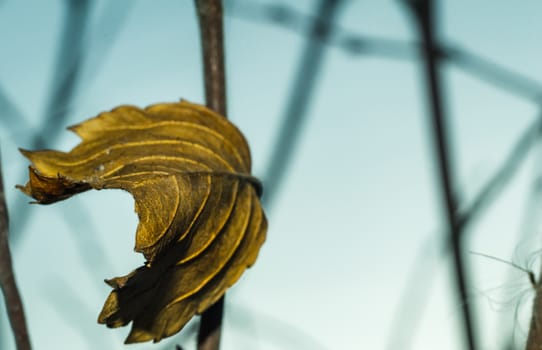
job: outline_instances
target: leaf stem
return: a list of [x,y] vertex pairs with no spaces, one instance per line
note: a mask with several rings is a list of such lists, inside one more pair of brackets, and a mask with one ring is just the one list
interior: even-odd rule
[[[225,70],[224,57],[223,30],[223,13],[221,0],[195,0],[196,7],[200,30],[203,61],[206,105],[225,117],[227,112],[226,101]],[[219,300],[202,314],[197,341],[197,350],[218,350],[220,346],[221,327],[224,309],[224,295]]]
[[18,350],[30,350],[31,348],[22,302],[16,283],[12,263],[11,254],[8,241],[8,230],[9,224],[7,207],[5,199],[1,163],[0,166],[0,284],[4,297],[8,315],[15,339],[15,343]]

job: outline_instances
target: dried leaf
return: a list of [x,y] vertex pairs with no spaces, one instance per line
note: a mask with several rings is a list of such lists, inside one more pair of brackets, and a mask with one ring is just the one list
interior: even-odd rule
[[148,262],[126,276],[105,281],[113,288],[105,303],[97,321],[111,327],[124,326],[133,320],[132,329],[125,343],[157,341],[177,333],[195,314],[199,314],[218,300],[229,286],[236,282],[247,267],[252,266],[265,239],[267,222],[259,201],[261,188],[258,180],[250,176],[251,163],[248,145],[240,131],[225,118],[202,106],[185,102],[153,105],[143,110],[130,106],[122,106],[70,128],[82,138],[82,142],[68,153],[48,150],[36,151],[20,150],[32,163],[29,173],[29,181],[21,190],[41,204],[52,203],[90,189],[120,188],[132,193],[139,220],[136,235],[135,250],[144,254]]

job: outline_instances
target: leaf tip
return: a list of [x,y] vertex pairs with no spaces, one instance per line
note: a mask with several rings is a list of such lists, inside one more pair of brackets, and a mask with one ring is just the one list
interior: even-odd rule
[[161,340],[159,339],[161,338],[154,338],[154,335],[144,330],[135,328],[132,328],[124,343],[127,344],[131,344],[153,340],[155,343]]
[[32,151],[24,149],[25,148],[18,148],[19,152],[25,157],[29,159],[30,159],[30,154],[31,156]]
[[73,124],[75,125],[71,125],[67,127],[66,128],[66,129],[76,134],[78,134],[77,130],[80,124]]

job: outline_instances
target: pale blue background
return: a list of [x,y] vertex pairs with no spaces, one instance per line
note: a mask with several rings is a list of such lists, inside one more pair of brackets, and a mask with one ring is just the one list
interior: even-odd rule
[[[271,211],[268,238],[256,264],[228,294],[223,349],[385,349],[388,341],[400,330],[391,326],[413,262],[421,256],[429,279],[434,276],[434,285],[420,285],[420,292],[429,297],[421,327],[414,336],[413,349],[460,349],[459,320],[461,305],[453,293],[448,260],[442,258],[440,206],[428,136],[420,65],[418,60],[391,60],[376,56],[354,56],[330,46],[295,157]],[[132,251],[136,221],[131,196],[120,191],[93,191],[51,206],[26,206],[32,213],[21,238],[13,247],[15,268],[25,304],[32,341],[36,349],[120,349],[128,328],[111,330],[95,322],[109,289],[101,280],[128,273],[144,260]],[[66,127],[121,104],[145,105],[182,99],[203,103],[198,32],[192,0],[99,0],[92,8],[90,36],[86,37],[87,60],[77,96]],[[229,108],[229,116],[244,132],[251,146],[256,176],[264,175],[306,37],[266,21],[250,21],[228,12],[225,22]],[[537,105],[482,82],[449,65],[444,74],[451,121],[456,168],[462,198],[471,199],[504,158],[516,138],[537,115]],[[0,85],[31,125],[38,129],[49,93],[64,11],[63,0],[4,0],[0,2]],[[541,1],[450,0],[441,2],[442,36],[534,79],[542,81]],[[521,300],[516,294],[530,289],[526,276],[518,272],[514,283],[507,278],[510,268],[488,259],[468,255],[473,277],[470,302],[477,312],[478,332],[484,349],[497,349],[515,324],[518,344],[525,340],[526,325],[514,322],[514,308]],[[532,154],[506,191],[471,229],[468,249],[525,263],[539,245],[540,234],[519,240],[529,190],[536,170]],[[409,17],[398,1],[346,0],[338,19],[341,27],[354,33],[408,40],[416,38]],[[0,141],[9,209],[29,200],[13,188],[24,181],[23,173],[27,163],[16,149],[30,146],[30,137],[21,123],[6,123],[3,114],[0,118]],[[114,1],[131,1],[126,13],[112,18],[118,26],[97,26]],[[193,335],[183,335],[153,347],[149,344],[128,347],[132,349],[174,349],[173,341],[194,350]],[[0,349],[14,349],[2,305]],[[74,135],[66,131],[49,146],[67,150],[79,142]],[[306,14],[313,13],[316,1],[304,0],[288,4]],[[83,210],[87,218],[79,223],[77,232],[65,221],[68,216],[77,222]],[[273,1],[237,0],[241,3],[269,3]]]

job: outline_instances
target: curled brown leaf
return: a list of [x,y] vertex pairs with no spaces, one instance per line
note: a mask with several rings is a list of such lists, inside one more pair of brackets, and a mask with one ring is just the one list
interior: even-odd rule
[[135,250],[144,254],[148,263],[125,276],[105,281],[113,288],[97,320],[111,327],[118,327],[133,322],[131,331],[125,342],[158,341],[179,331],[195,314],[199,314],[218,300],[231,285],[237,281],[246,268],[255,262],[258,252],[265,239],[267,224],[259,199],[261,188],[259,181],[250,175],[251,163],[249,148],[241,132],[226,119],[205,107],[187,102],[153,105],[142,110],[132,106],[122,106],[70,128],[82,138],[82,142],[69,152],[46,150],[21,152],[32,162],[28,183],[19,189],[42,204],[54,203],[86,190],[115,188],[126,190],[133,195],[139,222],[136,233]]

